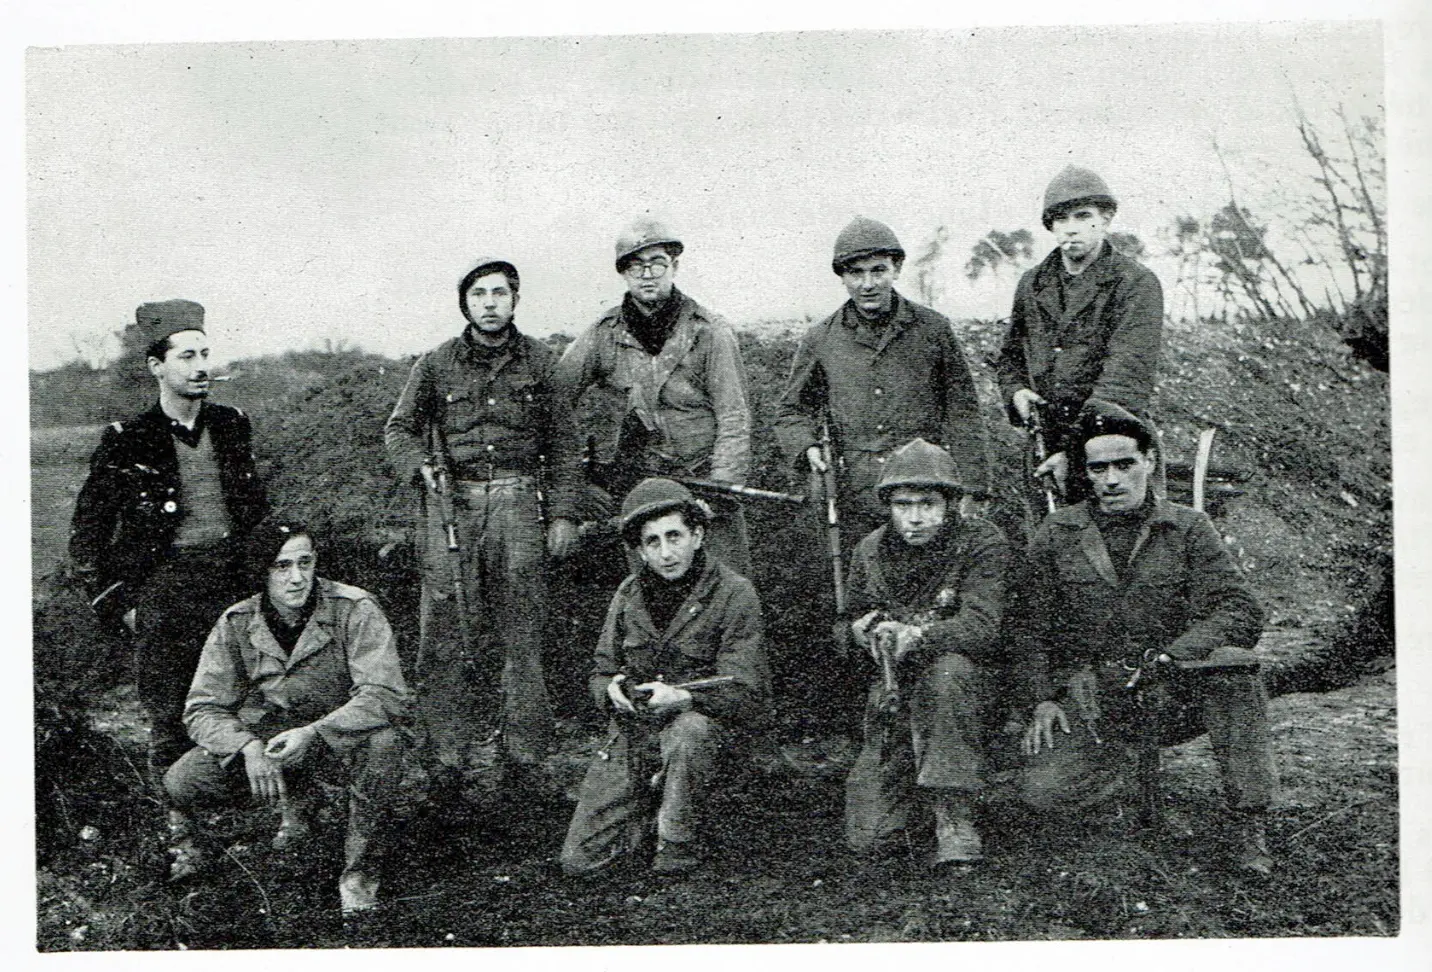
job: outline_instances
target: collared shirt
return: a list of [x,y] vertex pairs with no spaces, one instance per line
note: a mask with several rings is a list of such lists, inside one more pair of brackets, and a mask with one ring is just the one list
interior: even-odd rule
[[436,452],[428,431],[436,421],[441,427],[448,460],[457,479],[477,481],[512,475],[537,476],[545,459],[549,515],[574,517],[580,474],[579,446],[568,404],[554,393],[553,372],[558,356],[550,347],[514,330],[506,343],[496,349],[476,345],[464,332],[417,359],[383,433],[390,462],[405,481],[418,482],[420,467]]

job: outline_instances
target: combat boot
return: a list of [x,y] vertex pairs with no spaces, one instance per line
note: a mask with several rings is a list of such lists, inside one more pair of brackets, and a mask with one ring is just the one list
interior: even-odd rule
[[934,865],[973,863],[983,860],[982,840],[971,819],[971,805],[968,796],[960,794],[940,798],[933,805],[936,845],[933,860]]
[[307,807],[302,801],[290,796],[281,799],[279,804],[280,814],[280,825],[272,841],[273,850],[283,851],[294,848],[305,842],[311,837],[312,831]]
[[1262,879],[1270,878],[1275,866],[1267,844],[1266,829],[1266,814],[1262,811],[1246,811],[1237,815],[1234,836],[1234,845],[1233,863],[1239,871],[1249,876]]
[[170,863],[168,878],[171,883],[184,883],[199,877],[207,869],[208,857],[195,841],[191,819],[185,811],[177,809],[169,809],[167,816],[168,842],[167,853],[175,859]]
[[374,910],[378,905],[379,879],[363,871],[346,871],[340,878],[339,887],[341,909],[344,917]]
[[705,859],[696,841],[671,841],[663,839],[659,841],[652,863],[652,870],[658,874],[675,875],[687,873],[700,867]]

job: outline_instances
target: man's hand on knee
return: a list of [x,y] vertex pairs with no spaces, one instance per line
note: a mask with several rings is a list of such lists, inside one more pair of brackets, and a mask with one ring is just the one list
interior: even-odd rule
[[1036,705],[1030,725],[1026,728],[1021,744],[1021,751],[1026,755],[1035,755],[1043,748],[1054,749],[1054,727],[1056,723],[1064,734],[1070,734],[1069,721],[1063,709],[1058,703],[1051,701],[1043,701]]
[[264,743],[256,739],[249,742],[242,751],[245,758],[245,766],[252,794],[256,800],[271,804],[278,802],[287,795],[281,765],[275,760],[264,754]]
[[310,726],[304,726],[281,732],[270,739],[264,750],[264,755],[281,766],[295,765],[303,759],[317,735],[317,730]]

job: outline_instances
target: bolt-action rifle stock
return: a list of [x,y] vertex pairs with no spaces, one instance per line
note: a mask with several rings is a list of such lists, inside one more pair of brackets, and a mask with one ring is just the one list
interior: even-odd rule
[[833,629],[834,643],[837,652],[843,655],[847,653],[849,646],[849,616],[841,540],[841,529],[837,498],[837,464],[839,459],[834,445],[829,414],[822,418],[818,446],[824,467],[824,471],[810,470],[810,497],[819,497],[824,507],[824,528],[832,573],[836,616]]
[[[471,627],[470,606],[463,568],[463,551],[453,494],[453,478],[445,434],[438,415],[429,424],[430,454],[428,462],[434,473],[434,488],[427,491],[430,501],[435,503],[443,528],[454,603],[458,619],[458,630],[464,655],[470,657],[475,654],[475,642]],[[422,646],[415,663],[417,671],[422,672]]]
[[[1031,472],[1036,469],[1048,459],[1050,455],[1045,434],[1042,406],[1036,403],[1031,405],[1024,427],[1029,438],[1028,450],[1031,460]],[[1052,472],[1047,472],[1039,477],[1048,512],[1053,513],[1063,498],[1062,492],[1056,479]]]

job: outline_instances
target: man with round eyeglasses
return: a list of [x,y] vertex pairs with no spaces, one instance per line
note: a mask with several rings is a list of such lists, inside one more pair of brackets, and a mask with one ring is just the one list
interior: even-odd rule
[[[730,325],[677,288],[676,279],[685,245],[665,222],[641,217],[622,230],[615,243],[615,266],[628,292],[568,347],[557,368],[556,384],[573,403],[590,389],[599,397],[599,414],[613,416],[608,428],[592,433],[588,467],[592,481],[612,496],[623,496],[642,479],[653,476],[703,479],[743,485],[749,472],[751,423],[745,372],[736,337]],[[714,497],[707,541],[709,552],[741,573],[750,572],[750,558],[745,520],[737,503]]]

